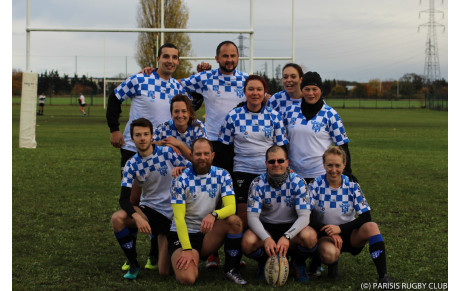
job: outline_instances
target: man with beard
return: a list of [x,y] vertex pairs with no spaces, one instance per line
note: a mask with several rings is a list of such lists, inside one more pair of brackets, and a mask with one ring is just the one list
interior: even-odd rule
[[[140,73],[131,76],[116,88],[111,94],[108,100],[108,105],[106,115],[107,123],[110,129],[110,142],[114,148],[120,148],[121,158],[121,168],[122,172],[126,163],[136,152],[136,147],[130,135],[130,125],[133,120],[142,117],[147,119],[152,123],[154,128],[171,118],[170,111],[170,102],[172,98],[178,94],[187,94],[177,79],[173,79],[172,76],[179,64],[179,50],[174,44],[168,43],[161,46],[158,51],[157,60],[158,68],[154,69],[146,74]],[[145,266],[146,269],[157,269],[158,247],[156,243],[157,239],[151,235],[151,247],[148,260]],[[129,115],[129,119],[122,133],[119,128],[119,118],[122,111],[122,103],[129,99],[131,100]],[[131,202],[138,205],[141,190],[135,182],[132,187]],[[129,270],[129,262],[126,261],[121,270]]]
[[[130,263],[129,271],[123,277],[127,279],[136,279],[140,269],[139,262],[137,261],[136,242],[137,232],[153,235],[159,246],[158,265],[159,275],[170,275],[170,261],[166,236],[169,231],[173,214],[170,202],[170,186],[172,182],[172,175],[173,167],[190,166],[190,163],[184,157],[176,155],[170,147],[154,146],[152,142],[153,127],[151,122],[143,117],[132,121],[130,125],[130,133],[138,153],[128,160],[124,168],[119,202],[122,209],[114,213],[111,220],[115,236]],[[135,180],[144,190],[140,199],[139,206],[133,206],[130,200],[130,192]]]
[[[171,264],[175,273],[176,279],[180,284],[189,285],[193,284],[198,276],[198,264],[200,258],[205,258],[210,254],[218,250],[224,242],[225,253],[224,278],[241,285],[248,283],[241,276],[239,269],[239,263],[242,255],[241,251],[242,225],[241,219],[235,215],[236,207],[235,197],[230,176],[226,170],[211,165],[214,155],[211,142],[204,138],[197,138],[192,145],[192,167],[184,170],[182,174],[173,181],[171,192],[171,203],[174,214],[174,218],[168,238],[169,250],[171,257]],[[219,199],[222,199],[222,208],[216,210]]]
[[[213,165],[226,169],[231,173],[233,166],[233,148],[229,148],[221,143],[217,141],[220,128],[227,114],[240,103],[246,100],[243,91],[245,81],[249,74],[236,70],[238,62],[239,54],[237,46],[231,41],[227,41],[222,42],[217,46],[215,60],[219,64],[219,68],[211,70],[209,64],[205,63],[198,65],[197,70],[207,70],[189,77],[181,80],[181,84],[187,92],[195,92],[203,95],[206,115],[205,126],[209,139],[212,143],[215,153],[215,157]],[[219,262],[218,253],[214,253],[207,260],[206,267],[212,269],[217,269]]]
[[317,247],[317,233],[309,224],[312,207],[307,198],[307,186],[301,177],[288,169],[289,162],[285,148],[274,145],[266,151],[266,163],[267,172],[254,179],[250,187],[247,208],[247,213],[249,228],[245,233],[242,242],[242,249],[245,254],[258,262],[257,276],[260,280],[264,280],[264,266],[268,256],[275,256],[286,257],[289,251],[296,276],[297,282],[308,282],[309,278],[306,271],[306,259],[311,256]]

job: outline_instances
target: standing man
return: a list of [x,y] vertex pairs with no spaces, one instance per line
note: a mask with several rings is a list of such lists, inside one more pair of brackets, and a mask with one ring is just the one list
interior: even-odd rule
[[42,94],[40,94],[38,98],[39,100],[39,110],[37,114],[38,115],[43,115],[44,108],[46,99],[46,97],[43,92]]
[[[106,115],[107,123],[111,131],[110,142],[116,148],[120,148],[121,154],[121,169],[123,169],[127,160],[131,158],[136,152],[136,147],[130,136],[130,125],[132,121],[138,118],[143,117],[149,120],[156,127],[171,118],[170,111],[170,101],[176,94],[187,94],[178,81],[171,77],[179,64],[179,49],[174,45],[169,43],[161,46],[158,51],[157,59],[158,67],[151,74],[147,75],[141,73],[133,75],[126,80],[115,89],[111,94],[108,101],[108,106]],[[121,111],[121,104],[129,98],[131,98],[131,104],[129,117],[123,135],[119,128],[119,118]],[[151,241],[152,243],[151,250],[146,268],[153,269],[155,268],[158,250],[158,246],[156,246],[156,240],[152,237]],[[134,183],[131,198],[132,204],[137,204],[141,189]],[[121,268],[126,270],[130,267],[126,264]]]
[[309,278],[306,271],[306,259],[311,256],[317,247],[317,233],[312,227],[308,226],[312,209],[312,205],[308,202],[307,186],[302,178],[288,168],[289,162],[285,148],[274,145],[266,151],[266,163],[267,172],[254,179],[250,187],[247,210],[248,223],[250,229],[245,232],[242,242],[242,249],[245,254],[258,262],[257,277],[264,281],[264,266],[268,256],[275,256],[285,257],[289,250],[298,282],[308,282]]
[[[214,165],[229,170],[227,165],[221,164],[221,160],[222,150],[217,141],[220,128],[227,114],[241,102],[245,101],[244,90],[244,83],[249,74],[236,70],[239,58],[238,47],[231,41],[223,41],[217,46],[215,60],[219,64],[219,68],[202,72],[181,80],[181,83],[186,91],[191,92],[196,92],[202,94],[204,98],[206,115],[205,125],[208,136],[213,145],[216,156],[214,160]],[[209,69],[209,64],[203,63],[197,67],[200,69]]]
[[[212,166],[214,155],[211,142],[204,138],[197,138],[192,145],[192,167],[185,169],[181,175],[174,180],[171,193],[171,202],[174,214],[174,219],[168,239],[171,262],[177,281],[183,285],[192,285],[198,277],[198,265],[200,257],[205,258],[210,254],[218,250],[223,242],[225,254],[224,277],[234,283],[243,285],[247,283],[241,276],[239,269],[239,263],[242,255],[241,250],[241,241],[243,228],[241,219],[235,215],[236,207],[235,198],[230,175],[225,169]],[[218,199],[222,199],[223,208],[217,210]]]
[[[158,267],[160,275],[169,275],[170,269],[170,260],[167,248],[167,241],[166,236],[169,231],[173,214],[170,202],[170,187],[172,180],[172,173],[173,167],[190,166],[190,162],[181,156],[177,156],[170,147],[155,146],[151,143],[153,132],[152,122],[144,118],[140,118],[133,121],[130,125],[130,133],[138,153],[128,160],[124,168],[119,202],[122,209],[114,213],[111,220],[115,236],[126,256],[130,266],[129,270],[123,277],[127,279],[136,279],[140,270],[140,266],[137,260],[136,243],[137,232],[149,234],[154,234],[159,246]],[[131,188],[135,180],[144,190],[140,200],[139,206],[133,206],[130,200]]]
[[82,113],[82,117],[85,117],[86,115],[85,109],[84,109],[86,105],[85,98],[85,96],[81,93],[80,92],[80,96],[78,100],[80,106],[80,110]]
[[[236,70],[238,62],[239,54],[237,46],[231,41],[227,41],[222,42],[217,46],[215,60],[219,64],[219,68],[202,72],[181,80],[181,83],[187,92],[195,92],[203,95],[206,115],[205,126],[209,139],[212,143],[215,153],[215,157],[213,165],[227,170],[232,174],[233,166],[233,146],[226,146],[218,141],[218,134],[227,114],[240,103],[247,100],[244,94],[244,83],[249,74]],[[214,269],[218,267],[219,261],[218,253],[214,253],[207,259],[206,268]],[[210,68],[209,64],[203,63],[197,66],[198,71],[202,70],[206,70]]]

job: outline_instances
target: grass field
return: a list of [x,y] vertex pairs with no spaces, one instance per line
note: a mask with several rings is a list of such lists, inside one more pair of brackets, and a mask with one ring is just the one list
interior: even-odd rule
[[[45,106],[45,115],[37,117],[36,137],[37,149],[18,149],[19,106],[12,105],[12,224],[13,259],[12,270],[12,281],[14,290],[81,290],[238,290],[242,288],[220,278],[220,272],[213,272],[202,269],[199,279],[193,287],[178,286],[173,277],[160,278],[157,273],[143,270],[135,282],[123,281],[121,269],[124,257],[114,237],[110,223],[111,214],[119,209],[118,200],[120,188],[119,151],[111,147],[104,109],[100,106],[93,106],[88,117],[82,118],[77,106]],[[339,111],[350,139],[353,172],[357,177],[371,207],[373,220],[378,223],[386,243],[388,270],[394,281],[410,283],[421,282],[447,283],[448,259],[448,195],[447,191],[448,113],[421,109],[401,110],[364,110],[342,109]],[[361,283],[376,282],[377,276],[366,245],[362,253],[355,257],[348,254],[342,255],[339,265],[340,280],[329,282],[325,274],[320,278],[314,278],[307,284],[308,290],[359,290]],[[249,264],[242,272],[249,283],[245,290],[262,290],[269,286],[255,279],[256,264],[246,257]],[[147,236],[139,234],[138,251],[140,263],[144,265],[149,246]],[[295,282],[292,276],[282,290],[306,290],[305,286]],[[121,123],[125,125],[128,109],[124,108]]]
[[[341,99],[335,98],[331,99],[326,98],[327,104],[335,108],[354,108],[395,109],[421,108],[425,107],[425,100],[415,99],[402,99],[397,101],[393,100],[379,99],[371,99],[347,98]],[[71,105],[78,106],[78,96],[72,96],[63,96],[48,98],[46,100],[46,105]],[[99,95],[97,96],[86,96],[86,103],[89,105],[104,105],[104,97]],[[12,97],[12,104],[20,104],[22,98],[18,97]],[[131,100],[129,99],[122,104],[125,106],[129,106]],[[444,107],[447,108],[447,102],[445,102]]]

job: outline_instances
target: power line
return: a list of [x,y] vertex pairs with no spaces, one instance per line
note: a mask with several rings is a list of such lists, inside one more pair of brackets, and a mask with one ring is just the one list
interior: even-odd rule
[[424,74],[426,78],[428,83],[440,79],[440,67],[438,49],[436,30],[437,26],[443,27],[445,32],[445,26],[436,22],[435,19],[435,13],[442,13],[444,19],[444,12],[435,9],[434,0],[429,0],[429,10],[424,10],[419,13],[420,18],[421,13],[425,12],[429,14],[429,20],[426,24],[419,25],[418,30],[419,32],[421,27],[427,27],[427,40],[425,46],[425,57]]

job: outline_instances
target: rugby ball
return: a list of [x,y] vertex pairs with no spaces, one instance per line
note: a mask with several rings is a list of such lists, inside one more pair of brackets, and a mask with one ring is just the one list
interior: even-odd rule
[[277,256],[271,256],[267,261],[265,265],[265,277],[268,284],[275,287],[279,286],[283,286],[286,282],[288,278],[289,272],[289,263],[287,257],[281,257]]

